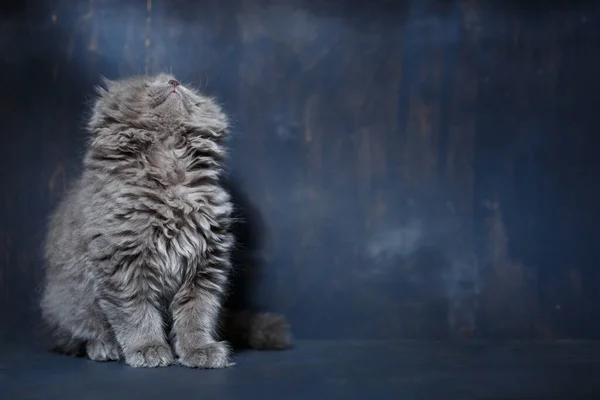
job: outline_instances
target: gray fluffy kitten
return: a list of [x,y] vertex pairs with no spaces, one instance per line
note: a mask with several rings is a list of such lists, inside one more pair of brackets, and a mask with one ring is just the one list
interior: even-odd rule
[[233,237],[230,230],[232,206],[229,195],[218,182],[226,150],[220,144],[226,136],[228,126],[226,117],[212,100],[182,85],[169,75],[160,74],[153,77],[137,77],[120,81],[106,81],[95,104],[89,126],[91,135],[84,161],[84,170],[51,218],[46,244],[46,277],[41,307],[44,320],[53,330],[55,349],[68,354],[81,355],[100,361],[124,359],[127,364],[137,367],[166,366],[176,361],[187,367],[218,368],[230,366],[230,346],[218,337],[222,329],[226,338],[257,349],[281,349],[290,346],[290,333],[285,319],[279,315],[222,312],[222,302],[226,293]]

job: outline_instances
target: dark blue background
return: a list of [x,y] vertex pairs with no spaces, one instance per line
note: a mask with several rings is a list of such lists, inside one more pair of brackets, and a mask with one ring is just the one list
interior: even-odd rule
[[597,244],[600,219],[598,140],[600,3],[592,1],[241,1],[50,1],[4,4],[0,21],[0,154],[2,186],[0,197],[0,329],[4,336],[23,337],[37,330],[37,299],[42,272],[41,247],[47,217],[70,179],[78,170],[85,143],[84,125],[93,89],[103,75],[112,78],[170,70],[184,82],[191,82],[218,98],[233,120],[229,182],[244,221],[237,229],[242,247],[237,253],[236,302],[287,313],[299,338],[447,338],[456,337],[511,338],[600,338],[600,256]]

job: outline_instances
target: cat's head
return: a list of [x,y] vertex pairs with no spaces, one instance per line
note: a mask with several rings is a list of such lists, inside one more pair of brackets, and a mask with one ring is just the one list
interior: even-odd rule
[[173,75],[163,73],[153,76],[138,76],[126,79],[113,81],[104,79],[103,86],[98,88],[99,97],[94,107],[90,125],[91,130],[116,125],[142,128],[159,124],[172,124],[183,125],[190,128],[203,130],[215,137],[220,137],[225,135],[227,128],[227,119],[219,107],[212,99],[197,92],[194,88],[183,85]]

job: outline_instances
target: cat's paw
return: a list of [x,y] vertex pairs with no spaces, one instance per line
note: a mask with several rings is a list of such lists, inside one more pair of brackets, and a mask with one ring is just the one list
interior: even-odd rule
[[263,313],[257,317],[251,329],[251,333],[249,343],[252,348],[260,350],[282,350],[291,347],[292,343],[292,336],[290,326],[284,316],[277,314]]
[[129,365],[135,367],[162,367],[170,365],[174,362],[174,357],[171,349],[168,345],[160,343],[161,344],[148,344],[137,348],[125,353],[125,362]]
[[86,347],[86,353],[88,358],[95,361],[110,361],[119,360],[120,356],[119,348],[117,344],[113,342],[95,339],[87,342]]
[[227,342],[221,341],[203,345],[193,349],[190,349],[180,356],[179,363],[184,366],[194,368],[225,368],[234,365],[230,361],[230,349]]

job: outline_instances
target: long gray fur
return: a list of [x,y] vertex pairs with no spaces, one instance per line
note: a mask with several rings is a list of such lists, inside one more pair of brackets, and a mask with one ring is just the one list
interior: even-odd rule
[[222,331],[251,347],[262,349],[282,349],[290,346],[290,331],[285,319],[281,315],[222,312],[222,303],[226,294],[234,238],[230,230],[232,206],[229,195],[218,183],[226,153],[222,143],[228,132],[227,118],[213,100],[200,94],[192,88],[177,84],[169,74],[161,74],[151,77],[138,77],[117,81],[108,81],[100,88],[88,127],[91,135],[84,161],[84,170],[51,217],[45,247],[46,277],[41,307],[44,320],[52,330],[56,350],[101,361],[124,359],[127,364],[137,367],[165,366],[177,361],[187,367],[218,368],[230,366],[230,345],[219,336]]

